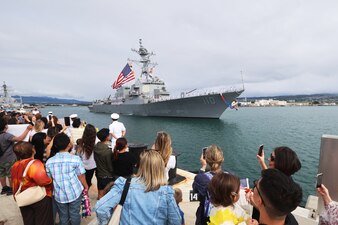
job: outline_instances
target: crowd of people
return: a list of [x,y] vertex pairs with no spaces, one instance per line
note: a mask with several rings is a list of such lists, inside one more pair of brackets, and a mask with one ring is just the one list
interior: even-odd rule
[[[176,159],[172,154],[172,141],[170,135],[163,131],[158,132],[153,145],[138,156],[129,151],[126,137],[126,129],[123,123],[118,121],[119,116],[116,112],[111,115],[112,121],[108,128],[97,129],[93,124],[86,124],[75,114],[70,115],[71,124],[61,124],[57,117],[51,112],[44,118],[40,112],[25,114],[0,112],[0,170],[1,194],[13,195],[14,199],[18,189],[22,191],[35,186],[44,187],[46,193],[42,200],[19,208],[25,225],[37,224],[46,225],[54,224],[58,213],[59,225],[79,225],[81,221],[81,207],[83,196],[88,194],[95,173],[97,181],[97,202],[94,208],[99,225],[106,225],[112,216],[114,209],[120,202],[127,186],[127,191],[119,224],[185,224],[184,213],[178,205],[182,200],[182,190],[168,185],[169,170],[176,167]],[[302,189],[291,177],[301,169],[301,163],[295,151],[285,146],[275,148],[268,159],[268,167],[265,162],[265,153],[255,156],[262,170],[261,175],[254,183],[254,189],[245,189],[247,201],[254,207],[250,215],[238,203],[240,196],[240,179],[230,170],[225,170],[223,150],[213,143],[200,156],[201,169],[195,177],[192,188],[199,198],[195,224],[299,224],[291,212],[302,202]],[[320,224],[338,224],[338,207],[332,200],[324,184],[316,189],[324,201],[325,209],[320,218]],[[7,132],[9,124],[27,124],[25,130],[17,136]],[[23,176],[27,166],[27,174]]]

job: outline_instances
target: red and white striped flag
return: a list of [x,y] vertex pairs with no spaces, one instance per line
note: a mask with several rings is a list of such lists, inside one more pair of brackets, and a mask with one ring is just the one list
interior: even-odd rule
[[133,71],[128,63],[126,65],[121,72],[118,77],[116,81],[112,84],[112,88],[115,89],[119,88],[122,85],[134,79],[135,79],[135,75],[134,71]]

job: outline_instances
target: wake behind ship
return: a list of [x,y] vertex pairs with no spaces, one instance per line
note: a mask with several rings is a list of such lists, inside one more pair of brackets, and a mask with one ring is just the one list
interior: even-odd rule
[[132,49],[135,52],[142,58],[139,60],[130,60],[131,62],[140,63],[142,66],[141,76],[135,80],[134,84],[130,86],[123,85],[131,80],[135,79],[135,75],[128,63],[120,74],[117,80],[112,84],[113,89],[117,89],[114,97],[103,100],[96,100],[89,107],[89,111],[97,113],[117,113],[125,115],[145,116],[168,117],[180,117],[203,118],[219,118],[228,107],[233,108],[237,105],[237,98],[245,89],[225,91],[225,90],[206,92],[201,93],[195,90],[188,92],[182,92],[180,97],[172,98],[169,93],[163,81],[153,74],[153,69],[157,64],[151,62],[150,57],[155,55],[142,46],[142,39],[139,40],[140,46],[138,50]]

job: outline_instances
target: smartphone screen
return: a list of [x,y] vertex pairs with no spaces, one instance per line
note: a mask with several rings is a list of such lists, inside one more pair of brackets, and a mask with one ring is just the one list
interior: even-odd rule
[[70,117],[64,117],[64,120],[65,126],[70,126]]
[[240,179],[240,187],[244,189],[245,188],[249,188],[249,179],[247,178],[242,178],[244,179]]
[[263,151],[264,147],[264,144],[263,144],[259,146],[258,153],[259,156],[262,156]]
[[206,154],[207,147],[204,147],[202,150],[203,155],[203,159],[205,159],[205,152]]
[[320,187],[322,183],[322,181],[323,173],[320,173],[318,174],[317,175],[316,188]]

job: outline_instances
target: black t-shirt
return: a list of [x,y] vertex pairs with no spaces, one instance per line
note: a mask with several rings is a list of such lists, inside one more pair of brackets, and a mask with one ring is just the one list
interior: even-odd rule
[[123,152],[125,153],[119,153],[118,155],[118,159],[113,161],[114,173],[115,175],[120,176],[126,177],[131,175],[133,174],[133,170],[135,166],[137,163],[137,161],[135,157],[132,153],[128,152]]

